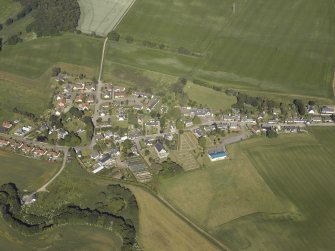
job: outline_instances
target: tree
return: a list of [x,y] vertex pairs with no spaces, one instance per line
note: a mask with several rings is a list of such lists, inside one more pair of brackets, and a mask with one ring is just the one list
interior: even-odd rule
[[3,28],[3,24],[0,24],[0,32]]
[[206,148],[207,142],[206,138],[204,137],[202,137],[198,139],[198,143],[203,149],[204,150]]
[[158,46],[160,47],[158,48],[162,50],[165,49],[165,44],[161,44]]
[[10,45],[15,45],[20,42],[22,42],[22,39],[18,36],[20,35],[16,34],[14,35],[13,35],[7,39],[7,44]]
[[125,39],[127,43],[131,43],[135,40],[134,39],[133,37],[128,35],[128,37],[127,35]]
[[296,107],[299,114],[301,115],[305,115],[306,111],[306,109],[302,101],[302,100],[299,99],[295,99],[293,102],[293,103]]
[[12,18],[8,18],[6,21],[6,25],[8,26],[12,24],[13,24],[14,20]]
[[108,34],[108,38],[113,41],[118,42],[120,39],[120,34],[115,31],[113,31]]
[[77,118],[82,118],[83,114],[84,115],[83,111],[81,111],[77,108],[75,107],[71,107],[69,111],[69,113],[73,116]]
[[190,53],[191,52],[187,49],[183,47],[179,47],[181,48],[178,48],[178,53],[180,54],[189,55]]
[[148,149],[146,149],[144,154],[146,155],[144,156],[149,156],[150,152]]
[[267,130],[266,135],[268,138],[275,138],[279,135],[278,134],[275,129],[269,129],[271,130]]
[[54,77],[58,76],[61,72],[61,68],[59,67],[53,67],[52,70],[52,76]]
[[193,121],[192,122],[196,125],[202,124],[201,123],[202,121],[201,120],[198,116],[194,116]]

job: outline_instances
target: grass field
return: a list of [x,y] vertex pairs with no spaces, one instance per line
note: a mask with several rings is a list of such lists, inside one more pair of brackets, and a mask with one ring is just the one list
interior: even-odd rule
[[20,4],[11,0],[0,0],[0,23],[4,23],[8,17],[12,17],[13,18],[18,12],[21,8]]
[[[129,185],[129,187],[135,195],[139,205],[139,222],[135,222],[137,229],[137,236],[140,246],[145,250],[218,250],[213,244],[173,213],[155,197],[141,188]],[[88,226],[69,226],[65,228],[57,228],[53,231],[49,231],[31,238],[23,237],[10,229],[0,221],[0,247],[8,247],[12,250],[21,250],[26,246],[26,250],[39,250],[50,246],[50,250],[118,250],[119,244],[118,240],[113,233],[92,227]],[[31,213],[44,214],[68,203],[73,203],[84,208],[94,206],[99,198],[99,194],[106,189],[107,185],[114,182],[107,179],[103,179],[88,173],[79,167],[76,161],[68,164],[62,174],[48,187],[49,193],[42,193],[38,194],[38,201],[26,209]],[[73,229],[72,234],[67,232],[69,229]],[[128,215],[132,215],[130,211]],[[80,243],[79,239],[83,239]]]
[[50,81],[52,67],[56,65],[60,66],[65,70],[76,72],[82,72],[88,75],[97,75],[100,57],[100,52],[102,49],[102,44],[101,40],[84,36],[78,36],[68,34],[66,35],[50,38],[43,38],[22,43],[15,46],[6,46],[1,53],[0,60],[0,85],[2,89],[0,93],[0,119],[5,118],[10,119],[12,115],[12,111],[15,106],[22,110],[32,112],[36,114],[41,114],[49,105],[53,91]]
[[286,0],[278,2],[274,0],[268,1],[263,0],[249,1],[243,0],[237,1],[236,15],[232,15],[232,0],[221,1],[217,0],[204,1],[196,0],[190,1],[182,0],[157,2],[153,0],[138,0],[120,24],[117,29],[123,36],[131,35],[137,40],[146,40],[158,43],[163,43],[173,48],[184,47],[203,56],[192,69],[192,73],[200,78],[220,82],[226,80],[243,82],[250,86],[254,86],[261,89],[329,97],[334,97],[331,85],[334,72],[335,60],[335,36],[334,17],[332,13],[335,9],[333,0],[317,1],[294,1]]
[[135,0],[125,0],[127,1],[119,0],[78,0],[81,10],[81,14],[79,22],[78,29],[85,33],[91,34],[93,32],[98,35],[105,36],[115,27],[126,13],[131,6]]
[[88,251],[93,250],[102,251],[111,250],[116,251],[121,250],[121,240],[110,232],[99,228],[82,226],[67,226],[59,227],[50,231],[34,236],[24,236],[19,234],[14,230],[6,225],[4,221],[0,218],[0,244],[2,250],[30,251],[37,250],[51,250],[55,251],[66,250]]
[[206,107],[209,107],[216,110],[221,110],[219,109],[225,110],[230,109],[231,105],[232,105],[236,102],[236,98],[232,96],[228,96],[223,92],[219,92],[214,90],[210,88],[205,87],[188,82],[184,89],[184,90],[188,95],[190,99],[195,101],[199,104],[201,104]]
[[53,163],[45,161],[34,160],[12,153],[8,152],[0,151],[0,184],[3,184],[11,182],[15,183],[21,190],[25,189],[26,190],[33,191],[41,186],[49,180],[58,170],[61,164],[59,163]]
[[231,160],[222,161],[201,169],[162,181],[161,186],[161,192],[165,197],[197,223],[204,227],[234,250],[331,250],[333,246],[335,218],[334,212],[335,202],[332,193],[335,187],[334,179],[335,175],[333,151],[335,147],[335,130],[331,128],[312,128],[308,134],[280,136],[277,140],[269,140],[265,138],[256,138],[228,147]]

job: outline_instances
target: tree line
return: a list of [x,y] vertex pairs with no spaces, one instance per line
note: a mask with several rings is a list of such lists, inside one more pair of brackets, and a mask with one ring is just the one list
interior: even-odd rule
[[[108,212],[103,212],[96,209],[84,208],[74,205],[66,205],[55,211],[52,216],[47,218],[29,213],[22,209],[22,205],[18,190],[15,184],[10,183],[0,186],[0,209],[3,219],[12,227],[24,234],[30,235],[35,234],[60,225],[69,224],[78,224],[99,226],[117,233],[123,240],[122,250],[135,250],[136,238],[136,230],[132,221],[121,216]],[[126,192],[122,191],[126,189],[129,194],[130,190],[117,185],[110,185],[109,189],[113,190],[114,186],[116,186],[115,191],[121,196]]]

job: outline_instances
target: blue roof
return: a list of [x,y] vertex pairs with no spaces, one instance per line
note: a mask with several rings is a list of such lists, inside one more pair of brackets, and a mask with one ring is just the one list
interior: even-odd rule
[[227,157],[227,156],[226,152],[222,152],[224,151],[220,152],[217,152],[209,154],[209,156],[213,159],[225,157]]
[[163,147],[161,143],[157,143],[155,146],[155,147],[159,153],[160,152],[163,150]]

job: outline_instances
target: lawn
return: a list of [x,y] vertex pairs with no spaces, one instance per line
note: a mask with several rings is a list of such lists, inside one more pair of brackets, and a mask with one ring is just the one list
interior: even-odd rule
[[[334,97],[331,84],[334,73],[335,59],[335,29],[333,28],[334,18],[333,12],[335,7],[333,0],[318,1],[310,0],[293,2],[289,0],[279,1],[272,0],[268,1],[263,0],[249,1],[243,0],[237,1],[236,14],[232,15],[232,0],[210,0],[205,2],[198,0],[182,0],[170,1],[138,0],[119,25],[117,29],[123,37],[130,35],[134,37],[135,41],[150,41],[158,44],[162,43],[171,48],[185,47],[192,52],[202,55],[192,70],[192,74],[200,78],[217,82],[232,81],[244,82],[248,86],[258,87],[258,89],[328,97]],[[138,51],[134,51],[134,56],[135,62],[140,60],[135,55]],[[159,60],[156,54],[152,61]]]
[[225,110],[230,109],[231,105],[232,105],[237,102],[235,97],[226,95],[224,92],[219,92],[214,90],[210,88],[205,87],[188,82],[184,89],[184,90],[188,95],[191,100],[195,101],[199,104],[202,104],[203,106],[211,108],[217,110],[221,110],[219,109]]
[[4,23],[7,19],[9,17],[10,17],[14,18],[15,16],[21,8],[20,4],[11,0],[0,0],[0,23]]
[[333,151],[335,147],[335,130],[331,128],[312,128],[308,134],[298,135],[283,135],[276,139],[270,140],[262,137],[249,140],[245,142],[230,146],[228,151],[232,160],[226,160],[210,165],[206,168],[161,181],[161,193],[170,201],[196,222],[204,227],[220,240],[235,250],[329,250],[333,249],[335,217],[334,211],[335,203],[332,192],[335,187],[334,179],[335,175]]
[[10,152],[0,151],[0,184],[12,182],[16,184],[22,190],[27,190],[31,192],[37,189],[48,181],[58,170],[61,164],[57,162],[58,163],[53,163],[45,161],[36,160],[21,156]]

